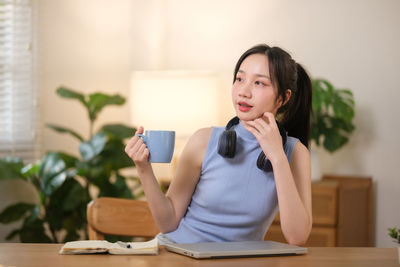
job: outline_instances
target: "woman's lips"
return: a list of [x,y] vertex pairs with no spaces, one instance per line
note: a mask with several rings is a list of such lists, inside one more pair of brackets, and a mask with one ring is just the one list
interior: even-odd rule
[[245,112],[250,111],[253,106],[252,106],[245,102],[239,102],[238,105],[238,109],[243,112]]

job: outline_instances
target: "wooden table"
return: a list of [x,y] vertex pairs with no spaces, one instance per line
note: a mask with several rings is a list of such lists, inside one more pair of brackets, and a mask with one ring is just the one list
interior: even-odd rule
[[11,266],[20,267],[32,267],[36,266],[44,267],[65,266],[76,267],[83,266],[87,267],[116,266],[124,266],[167,267],[194,266],[198,267],[207,266],[230,266],[234,267],[269,266],[275,266],[284,267],[288,266],[299,267],[307,266],[324,267],[337,266],[344,267],[348,266],[355,267],[359,266],[366,267],[372,266],[385,267],[395,266],[399,267],[397,255],[397,248],[348,248],[340,247],[320,248],[316,247],[310,248],[306,255],[292,256],[266,257],[244,258],[216,259],[206,259],[198,260],[166,251],[163,247],[160,250],[160,254],[156,256],[124,255],[110,255],[106,254],[90,255],[59,255],[58,252],[62,245],[60,244],[33,244],[11,243],[0,243],[0,267],[7,267]]

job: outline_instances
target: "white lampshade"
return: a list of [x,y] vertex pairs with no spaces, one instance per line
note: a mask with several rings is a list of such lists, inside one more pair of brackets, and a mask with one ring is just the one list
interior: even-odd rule
[[144,126],[148,130],[175,130],[177,137],[186,138],[195,132],[199,128],[218,125],[220,108],[219,107],[220,84],[218,76],[214,72],[200,71],[134,71],[131,77],[131,90],[129,98],[132,124],[138,126]]

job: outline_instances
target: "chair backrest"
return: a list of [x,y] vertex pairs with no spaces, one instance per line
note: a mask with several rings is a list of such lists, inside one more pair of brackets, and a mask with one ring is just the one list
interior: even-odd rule
[[156,225],[149,208],[147,202],[135,200],[104,197],[92,201],[88,204],[87,213],[89,240],[104,240],[104,234],[143,237],[154,237],[159,231]]

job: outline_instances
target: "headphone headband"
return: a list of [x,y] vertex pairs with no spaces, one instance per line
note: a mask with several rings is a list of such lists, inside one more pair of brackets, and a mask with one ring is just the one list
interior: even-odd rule
[[231,128],[235,125],[239,124],[240,120],[236,115],[235,117],[231,119],[228,123],[225,128],[225,130],[229,130]]

